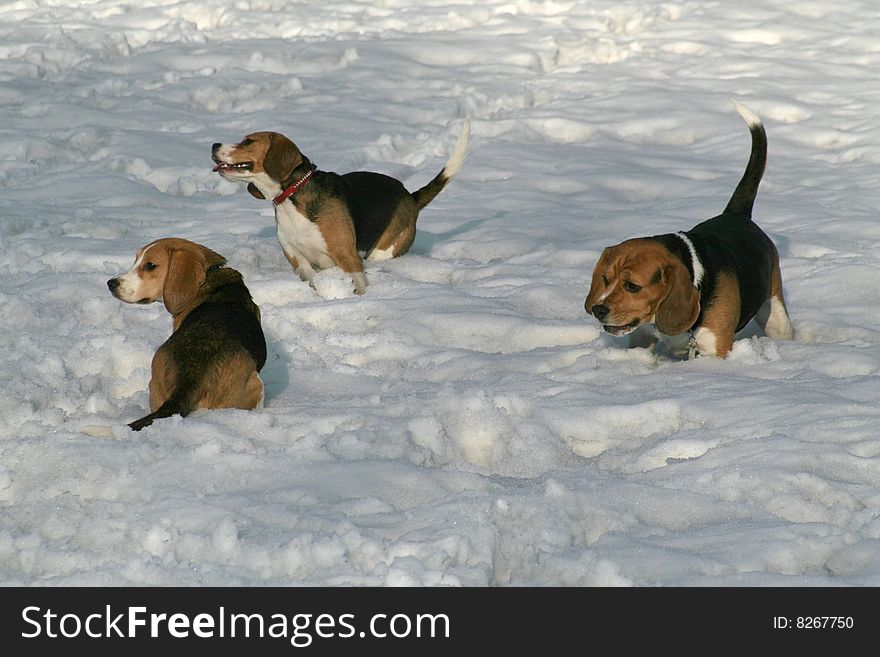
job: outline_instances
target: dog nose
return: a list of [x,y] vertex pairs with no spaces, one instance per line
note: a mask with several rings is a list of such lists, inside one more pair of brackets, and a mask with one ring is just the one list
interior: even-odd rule
[[118,278],[112,278],[107,281],[107,285],[110,290],[111,291],[112,291],[118,288],[120,283],[119,282]]
[[591,312],[596,319],[600,321],[604,321],[610,312],[608,307],[604,305],[600,304],[592,305]]
[[214,152],[220,148],[222,144],[220,143],[214,143],[212,146],[212,152]]

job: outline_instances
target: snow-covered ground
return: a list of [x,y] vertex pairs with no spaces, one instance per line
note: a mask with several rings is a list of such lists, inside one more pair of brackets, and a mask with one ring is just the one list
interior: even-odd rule
[[[308,0],[10,0],[0,4],[0,582],[9,585],[810,585],[880,586],[880,49],[880,9],[870,0],[673,1],[623,0]],[[763,117],[769,138],[769,165],[756,202],[756,218],[778,245],[795,341],[778,343],[747,327],[728,360],[671,361],[607,336],[582,309],[592,269],[602,249],[625,238],[683,229],[722,210],[748,160],[749,133],[730,103],[736,97]],[[353,296],[338,271],[320,273],[314,290],[294,276],[276,241],[270,206],[211,172],[210,145],[262,129],[284,132],[324,170],[368,169],[394,175],[414,190],[439,172],[466,117],[473,123],[473,146],[461,173],[422,214],[413,251],[397,260],[367,264],[367,295]],[[253,412],[224,410],[162,420],[136,434],[124,425],[146,413],[150,357],[172,328],[162,304],[130,307],[110,297],[105,280],[129,268],[138,247],[164,236],[185,237],[219,251],[243,274],[261,310],[269,348],[266,408]],[[83,427],[112,427],[112,437],[87,436]]]

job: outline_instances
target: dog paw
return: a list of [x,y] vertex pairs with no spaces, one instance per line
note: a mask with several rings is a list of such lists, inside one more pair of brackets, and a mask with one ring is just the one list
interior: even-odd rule
[[361,272],[356,272],[352,274],[352,281],[354,285],[354,290],[356,294],[361,295],[366,292],[367,282],[365,275]]
[[364,285],[359,292],[356,280],[354,281],[352,275],[348,274],[337,268],[318,271],[310,283],[320,297],[328,300],[348,298],[355,294],[362,294],[366,286]]

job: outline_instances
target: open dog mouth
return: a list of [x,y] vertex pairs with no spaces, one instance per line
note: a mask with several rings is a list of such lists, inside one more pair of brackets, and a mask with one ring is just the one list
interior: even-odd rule
[[243,171],[249,171],[253,169],[253,162],[228,163],[217,160],[215,160],[216,165],[213,169],[213,172],[236,171],[236,170]]
[[632,331],[639,326],[640,322],[639,318],[636,318],[629,323],[622,325],[609,325],[607,324],[603,325],[603,329],[608,333],[614,336],[623,336]]

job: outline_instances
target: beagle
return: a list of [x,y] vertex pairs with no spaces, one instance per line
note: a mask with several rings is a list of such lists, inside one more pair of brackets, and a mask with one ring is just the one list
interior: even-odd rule
[[260,313],[238,271],[225,267],[226,259],[208,248],[183,239],[165,238],[151,243],[138,250],[132,269],[106,282],[113,296],[127,303],[148,304],[161,299],[173,319],[173,333],[157,350],[152,360],[152,373],[149,385],[151,413],[127,425],[137,431],[151,424],[153,420],[178,414],[186,416],[195,409],[229,408],[255,409],[263,404],[264,388],[259,372],[266,361],[266,344],[260,321]]
[[369,260],[385,260],[407,253],[415,238],[417,217],[420,211],[435,198],[461,169],[468,149],[470,128],[466,121],[455,147],[444,168],[428,184],[414,192],[408,192],[400,181],[379,173],[359,171],[342,175],[321,171],[285,136],[276,132],[257,132],[249,134],[238,144],[215,143],[212,148],[213,170],[226,179],[246,183],[248,191],[258,199],[271,198],[274,206],[278,240],[285,256],[301,279],[311,283],[317,270],[338,266],[351,277],[357,294],[364,294],[367,285],[361,253]]
[[784,298],[778,253],[772,241],[752,220],[753,203],[765,168],[767,147],[766,133],[759,117],[742,104],[734,101],[737,111],[749,127],[752,144],[750,158],[742,177],[722,214],[700,223],[688,231],[630,239],[605,249],[593,271],[591,287],[585,301],[585,310],[603,324],[604,331],[616,336],[628,335],[642,325],[654,324],[657,334],[675,352],[726,358],[732,347],[735,334],[754,318],[768,337],[791,340],[793,333]]

